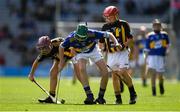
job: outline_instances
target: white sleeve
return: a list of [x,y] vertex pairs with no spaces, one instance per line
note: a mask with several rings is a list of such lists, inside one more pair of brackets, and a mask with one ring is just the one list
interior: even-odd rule
[[104,35],[104,37],[109,38],[110,36],[110,32],[105,32]]

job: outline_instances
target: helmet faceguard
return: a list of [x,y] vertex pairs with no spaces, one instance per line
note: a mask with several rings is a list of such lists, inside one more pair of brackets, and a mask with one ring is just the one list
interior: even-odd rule
[[152,25],[154,32],[158,32],[157,33],[161,31],[162,27],[161,23],[159,19],[154,19],[152,23],[153,27]]
[[80,41],[83,41],[87,39],[87,35],[88,29],[86,25],[80,24],[77,26],[77,28],[75,32],[75,38]]
[[37,50],[42,54],[44,55],[49,53],[50,52],[52,48],[51,45],[51,41],[49,37],[47,36],[43,36],[41,37],[40,37],[36,46]]

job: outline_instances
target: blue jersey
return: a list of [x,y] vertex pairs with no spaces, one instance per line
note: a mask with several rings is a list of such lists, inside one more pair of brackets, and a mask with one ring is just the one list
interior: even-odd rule
[[160,33],[150,32],[148,35],[146,43],[146,48],[148,51],[148,55],[152,55],[165,56],[166,54],[167,46],[169,46],[169,38],[166,32],[162,31]]
[[138,39],[135,43],[135,44],[138,48],[139,52],[139,54],[142,54],[145,48],[146,44],[146,39],[144,38],[140,38],[142,39]]
[[96,30],[88,29],[87,38],[85,41],[80,41],[76,39],[75,35],[75,31],[69,34],[69,35],[61,45],[61,47],[65,48],[72,47],[74,48],[77,53],[88,53],[92,51],[95,47],[99,39],[106,37],[109,37],[107,32],[98,31]]

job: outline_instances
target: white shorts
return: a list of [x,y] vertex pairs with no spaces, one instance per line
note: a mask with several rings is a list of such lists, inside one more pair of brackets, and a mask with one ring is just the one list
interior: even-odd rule
[[147,67],[150,68],[157,70],[155,71],[158,72],[165,72],[165,57],[163,56],[151,56],[151,55],[147,57]]
[[107,62],[108,65],[114,70],[118,70],[120,68],[129,68],[129,55],[128,57],[129,53],[127,50],[124,51],[112,53],[108,53]]
[[103,57],[103,56],[100,51],[98,47],[96,46],[93,50],[92,52],[88,53],[81,53],[77,54],[74,58],[74,60],[78,60],[77,61],[81,59],[84,59],[89,61],[90,58],[92,62],[93,61],[95,63],[104,58]]
[[138,65],[140,66],[145,64],[145,58],[143,53],[141,53],[140,55],[139,53],[138,60]]
[[78,60],[77,62],[75,55],[71,60],[73,64],[77,64]]

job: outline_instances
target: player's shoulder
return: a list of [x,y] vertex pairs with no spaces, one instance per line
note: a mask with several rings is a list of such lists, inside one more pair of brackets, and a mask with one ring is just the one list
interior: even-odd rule
[[164,35],[168,35],[169,34],[165,31],[161,31],[160,33]]
[[119,25],[123,26],[125,29],[127,28],[131,28],[130,27],[129,23],[125,20],[119,20]]
[[148,33],[147,33],[146,37],[149,37],[155,35],[155,33],[156,32],[152,31]]
[[73,38],[75,37],[75,31],[74,31],[70,33],[65,40],[66,41],[73,42],[77,39]]
[[119,19],[121,20],[118,21],[122,24],[130,24],[125,20]]
[[60,37],[55,37],[57,38],[51,39],[52,44],[53,43],[60,42],[64,41],[64,38]]
[[61,37],[57,37],[51,40],[52,45],[56,47],[59,46],[60,43],[64,41],[65,40]]

